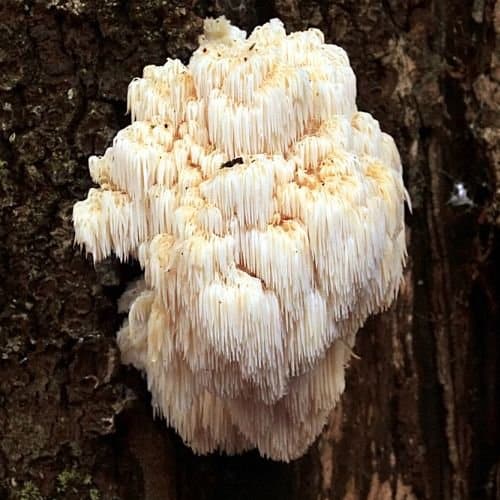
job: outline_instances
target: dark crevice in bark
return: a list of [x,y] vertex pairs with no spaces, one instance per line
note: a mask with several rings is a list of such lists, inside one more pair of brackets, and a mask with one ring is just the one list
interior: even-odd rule
[[257,15],[256,18],[256,25],[264,23],[273,18],[277,17],[277,13],[275,7],[274,2],[270,1],[262,0],[255,0],[255,6]]

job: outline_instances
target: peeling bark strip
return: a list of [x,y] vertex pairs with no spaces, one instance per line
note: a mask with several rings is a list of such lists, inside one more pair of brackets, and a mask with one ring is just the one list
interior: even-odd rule
[[[0,3],[0,231],[1,300],[0,327],[0,498],[202,499],[217,498],[327,499],[348,498],[496,498],[500,492],[498,412],[500,396],[498,318],[499,141],[498,44],[500,3],[493,0],[434,0],[414,2],[372,0],[324,2],[275,0],[271,2],[163,2],[155,0],[105,2],[94,0],[5,0]],[[108,262],[89,272],[89,265],[74,248],[70,216],[72,204],[88,191],[86,156],[103,151],[117,131],[128,123],[124,102],[128,83],[147,63],[162,64],[167,57],[186,59],[193,49],[204,17],[224,14],[246,29],[278,15],[290,31],[316,26],[349,53],[358,81],[358,105],[381,119],[382,128],[394,136],[401,151],[414,206],[410,227],[410,265],[398,304],[359,333],[355,353],[361,357],[350,366],[346,391],[328,426],[306,457],[289,465],[260,460],[254,452],[240,457],[195,457],[162,422],[153,422],[147,390],[139,375],[120,366],[113,336],[120,322],[115,301],[137,269]],[[457,182],[463,183],[473,207],[447,204]]]

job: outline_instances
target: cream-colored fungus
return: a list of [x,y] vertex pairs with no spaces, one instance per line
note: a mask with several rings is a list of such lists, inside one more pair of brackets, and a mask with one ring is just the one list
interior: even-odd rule
[[253,31],[250,37],[223,18],[207,20],[200,44],[187,66],[176,60],[168,60],[164,66],[147,66],[142,77],[131,82],[127,101],[133,123],[118,133],[105,155],[89,159],[92,180],[101,185],[73,207],[76,239],[98,261],[114,253],[122,260],[137,258],[144,270],[144,280],[134,284],[119,305],[130,314],[117,336],[123,361],[145,372],[156,413],[163,416],[196,452],[205,453],[217,450],[233,453],[257,447],[262,455],[287,461],[302,455],[320,432],[344,388],[345,371],[356,333],[370,314],[386,309],[398,293],[405,259],[404,204],[406,193],[402,180],[400,159],[394,142],[369,114],[356,111],[356,80],[344,49],[324,43],[323,33],[315,29],[286,35],[282,23],[275,19]]

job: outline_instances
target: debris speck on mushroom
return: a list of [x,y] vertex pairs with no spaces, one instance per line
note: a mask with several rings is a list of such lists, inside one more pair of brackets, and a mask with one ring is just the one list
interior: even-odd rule
[[256,447],[263,456],[287,462],[302,455],[321,431],[345,387],[345,369],[351,358],[356,333],[370,315],[388,308],[399,291],[406,257],[404,211],[407,195],[402,179],[401,161],[393,139],[383,132],[373,116],[356,110],[356,79],[344,49],[324,42],[323,34],[316,29],[286,34],[283,24],[275,18],[247,35],[224,18],[205,20],[205,30],[187,67],[177,60],[169,60],[162,66],[149,66],[129,85],[128,106],[133,123],[119,132],[103,156],[89,158],[90,174],[99,187],[91,189],[86,200],[74,204],[75,241],[98,261],[114,253],[120,260],[138,259],[145,277],[134,283],[119,305],[129,314],[117,337],[123,362],[145,372],[156,415],[161,415],[196,453],[221,451],[232,454]]

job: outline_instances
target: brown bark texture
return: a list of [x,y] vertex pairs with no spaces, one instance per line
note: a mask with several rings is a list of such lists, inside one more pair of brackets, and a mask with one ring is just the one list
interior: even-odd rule
[[[499,63],[500,2],[493,0],[249,0],[53,0],[0,0],[0,446],[0,499],[145,499],[149,500],[236,499],[439,499],[500,498],[499,255],[500,240]],[[123,318],[117,314],[116,301],[129,279],[138,274],[137,265],[108,261],[95,267],[73,246],[72,205],[84,197],[91,184],[86,157],[103,153],[117,131],[129,123],[125,103],[128,82],[147,64],[163,64],[168,56],[187,61],[201,31],[203,17],[224,14],[245,29],[279,16],[289,31],[314,27],[322,29],[328,41],[346,48],[358,79],[358,107],[373,114],[399,145],[414,211],[407,215],[409,262],[399,299],[389,312],[371,319],[358,336],[345,393],[324,431],[305,457],[289,464],[263,460],[255,451],[238,457],[194,455],[165,423],[153,418],[145,382],[138,372],[121,366],[114,336]],[[460,182],[467,192],[464,205],[450,200]]]

